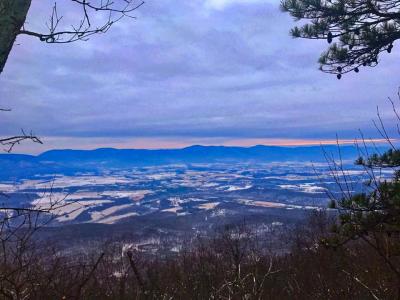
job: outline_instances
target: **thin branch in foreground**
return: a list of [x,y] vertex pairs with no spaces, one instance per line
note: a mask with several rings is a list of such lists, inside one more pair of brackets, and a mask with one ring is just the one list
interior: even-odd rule
[[22,134],[20,135],[5,138],[1,138],[0,141],[0,145],[7,147],[3,150],[9,153],[10,153],[16,145],[18,145],[22,142],[26,140],[30,140],[35,143],[43,144],[39,137],[35,136],[31,131],[28,135],[24,130],[21,130]]

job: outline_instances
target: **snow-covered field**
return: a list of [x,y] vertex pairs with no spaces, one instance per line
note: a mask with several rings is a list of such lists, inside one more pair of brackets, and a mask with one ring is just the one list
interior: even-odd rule
[[[123,221],[137,216],[156,212],[163,213],[173,213],[177,216],[200,213],[209,213],[222,215],[233,210],[240,214],[241,207],[264,209],[311,209],[327,206],[327,191],[338,193],[339,189],[326,165],[294,164],[287,163],[277,164],[272,163],[261,165],[204,165],[148,167],[125,170],[108,171],[103,174],[81,174],[74,175],[51,174],[29,178],[15,182],[0,182],[0,191],[9,194],[7,200],[25,207],[43,208],[54,207],[53,213],[58,216],[58,223],[81,222],[110,224]],[[363,172],[359,169],[350,169],[346,171],[347,180],[352,183],[352,188],[357,191],[357,184],[362,183]],[[383,173],[378,176],[389,177],[390,173]]]

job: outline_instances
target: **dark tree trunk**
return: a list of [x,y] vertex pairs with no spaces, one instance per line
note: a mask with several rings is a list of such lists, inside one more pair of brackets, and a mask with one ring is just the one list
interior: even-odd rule
[[20,30],[24,23],[32,0],[0,0],[0,74],[3,70],[16,38],[20,31]]

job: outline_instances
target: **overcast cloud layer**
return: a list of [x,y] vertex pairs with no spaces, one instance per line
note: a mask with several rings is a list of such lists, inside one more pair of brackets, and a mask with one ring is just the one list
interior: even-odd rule
[[[316,41],[292,39],[288,33],[294,22],[288,15],[279,11],[279,1],[243,0],[150,0],[135,13],[137,20],[126,19],[114,26],[107,34],[93,37],[89,41],[63,45],[48,45],[28,37],[19,38],[0,79],[0,106],[13,108],[12,113],[3,113],[0,120],[0,135],[16,134],[20,128],[30,129],[50,142],[48,147],[57,147],[57,139],[60,147],[88,147],[109,146],[112,139],[123,145],[127,141],[148,141],[154,148],[154,142],[161,139],[191,143],[222,143],[229,140],[262,139],[334,139],[337,132],[341,138],[348,139],[356,137],[359,127],[370,135],[377,105],[381,105],[384,115],[390,117],[386,96],[394,96],[400,83],[398,72],[400,57],[397,44],[392,55],[384,55],[379,66],[373,69],[362,69],[359,74],[350,74],[339,81],[333,76],[318,72],[317,58],[327,45],[326,41]],[[40,29],[44,24],[51,10],[51,4],[46,1],[33,0],[28,22],[29,26]],[[76,11],[70,11],[66,18],[74,18]]]

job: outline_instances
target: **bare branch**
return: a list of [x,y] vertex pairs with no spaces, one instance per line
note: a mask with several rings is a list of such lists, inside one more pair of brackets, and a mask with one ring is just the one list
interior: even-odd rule
[[[72,2],[81,6],[82,8],[82,17],[76,24],[72,24],[70,30],[58,30],[61,24],[63,17],[58,14],[57,3],[54,4],[50,18],[46,24],[49,30],[49,33],[40,33],[22,28],[19,33],[39,38],[42,41],[49,43],[69,43],[81,40],[86,41],[91,36],[95,34],[107,32],[111,26],[125,17],[136,18],[130,14],[144,4],[143,0],[139,3],[135,0],[125,0],[118,8],[114,1],[98,1],[94,4],[85,0],[71,0]],[[91,20],[93,13],[100,13],[107,14],[107,20],[103,23],[97,26],[95,26]]]
[[3,138],[0,138],[0,143],[1,145],[7,147],[3,150],[9,153],[12,151],[15,146],[20,144],[22,142],[28,140],[30,140],[35,143],[43,144],[43,142],[36,136],[31,132],[28,134],[23,130],[21,130],[22,134],[21,135]]

